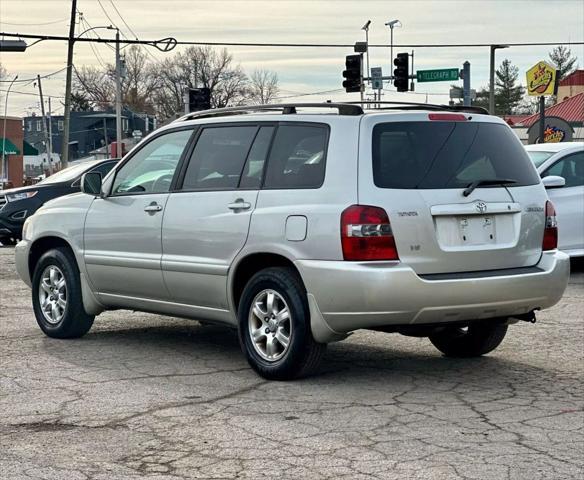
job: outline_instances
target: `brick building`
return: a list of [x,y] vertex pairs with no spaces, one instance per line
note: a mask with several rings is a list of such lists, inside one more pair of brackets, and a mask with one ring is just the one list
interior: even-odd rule
[[24,136],[22,119],[17,117],[0,117],[0,158],[4,158],[4,162],[0,161],[0,187],[4,185],[18,187],[23,185],[23,144]]

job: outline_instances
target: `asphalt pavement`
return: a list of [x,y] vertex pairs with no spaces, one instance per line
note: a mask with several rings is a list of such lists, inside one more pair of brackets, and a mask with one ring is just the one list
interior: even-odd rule
[[584,479],[584,266],[575,264],[568,290],[560,304],[539,314],[537,324],[522,323],[511,327],[501,347],[486,357],[468,360],[446,359],[425,339],[362,330],[343,342],[330,345],[318,376],[287,383],[264,381],[244,362],[234,330],[185,320],[125,311],[109,312],[98,317],[91,332],[80,340],[56,340],[45,337],[34,322],[29,290],[16,276],[12,247],[0,248],[0,479],[86,480],[216,478],[343,479]]

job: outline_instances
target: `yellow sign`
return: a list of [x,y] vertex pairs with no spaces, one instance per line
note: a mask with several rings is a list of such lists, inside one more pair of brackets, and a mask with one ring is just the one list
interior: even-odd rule
[[557,70],[544,61],[540,61],[526,72],[527,81],[527,94],[533,96],[537,96],[554,95],[556,92],[556,86]]

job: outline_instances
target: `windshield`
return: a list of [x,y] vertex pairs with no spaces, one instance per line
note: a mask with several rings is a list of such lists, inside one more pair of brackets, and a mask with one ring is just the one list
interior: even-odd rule
[[540,180],[523,147],[511,129],[504,125],[494,123],[478,122],[427,121],[425,122],[396,122],[379,124],[374,126],[372,148],[374,183],[381,188],[406,189],[431,189],[466,188],[473,182],[481,180],[503,179],[514,180],[514,186],[536,185]]
[[39,184],[50,184],[66,182],[70,181],[75,179],[82,174],[92,166],[95,164],[91,163],[92,164],[84,163],[80,163],[82,164],[75,165],[59,171],[38,183]]
[[527,151],[528,154],[531,160],[536,167],[537,168],[541,166],[546,160],[552,156],[556,152],[538,151]]

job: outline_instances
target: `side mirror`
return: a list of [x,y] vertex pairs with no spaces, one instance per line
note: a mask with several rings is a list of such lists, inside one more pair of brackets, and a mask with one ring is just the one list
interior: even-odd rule
[[102,180],[100,172],[86,172],[81,178],[81,191],[86,194],[94,196],[101,196],[101,192]]
[[542,179],[543,184],[546,189],[556,188],[560,188],[565,186],[566,182],[564,177],[554,175],[550,175],[545,177]]

